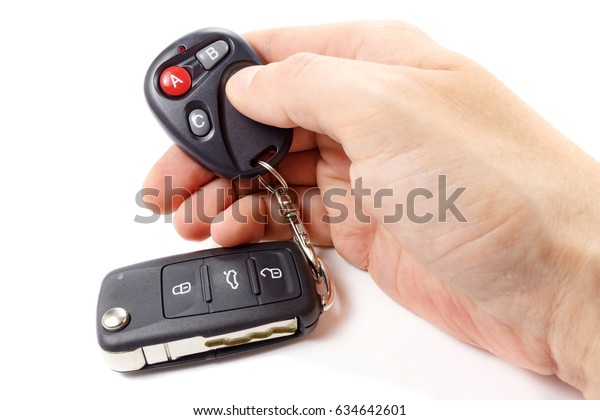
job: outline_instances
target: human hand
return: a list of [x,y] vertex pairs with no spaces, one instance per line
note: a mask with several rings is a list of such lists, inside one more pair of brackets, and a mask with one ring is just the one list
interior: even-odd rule
[[[391,22],[372,22],[262,31],[245,36],[270,64],[242,70],[229,81],[226,92],[235,107],[251,118],[274,126],[296,127],[292,151],[278,169],[301,196],[316,184],[324,197],[329,190],[339,192],[334,201],[304,200],[303,212],[312,215],[307,227],[315,243],[332,244],[353,265],[368,270],[379,286],[394,299],[460,339],[486,349],[508,361],[543,374],[556,374],[591,397],[600,397],[600,379],[598,322],[600,313],[600,215],[600,165],[567,140],[487,72],[468,59],[443,48],[412,26]],[[203,239],[210,235],[225,247],[251,241],[289,237],[289,227],[255,213],[267,214],[272,201],[252,195],[219,200],[217,192],[231,184],[199,167],[174,146],[154,167],[144,186],[162,190],[152,201],[163,213],[175,209],[175,228],[187,239]],[[412,214],[390,223],[389,218],[398,214],[397,203],[409,211],[408,195],[418,187],[430,191],[435,198],[416,197]],[[455,202],[461,215],[440,213],[439,200],[465,188]],[[191,192],[181,197],[164,197],[164,177],[171,176],[174,186]],[[338,216],[341,203],[348,211],[343,223],[322,223],[321,215]],[[350,190],[358,185],[372,192],[356,201]],[[198,206],[214,220],[195,218]],[[432,213],[433,220],[416,224],[415,218]],[[240,223],[235,213],[249,217],[247,223]],[[439,175],[445,175],[446,185],[439,185]],[[190,206],[181,205],[185,197]]]

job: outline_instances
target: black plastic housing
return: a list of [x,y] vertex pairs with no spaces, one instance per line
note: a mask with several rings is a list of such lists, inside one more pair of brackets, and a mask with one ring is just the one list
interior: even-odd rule
[[[199,336],[208,337],[224,334],[297,317],[298,328],[295,335],[218,349],[183,357],[178,360],[144,366],[145,369],[199,360],[211,359],[270,344],[307,334],[315,328],[322,310],[319,296],[316,290],[314,278],[305,258],[295,243],[287,241],[259,243],[232,248],[219,248],[166,257],[121,268],[110,272],[103,281],[99,295],[96,322],[98,342],[101,348],[108,352],[130,352],[142,347]],[[164,267],[171,264],[203,258],[240,253],[282,249],[290,252],[300,283],[301,294],[293,299],[221,312],[175,318],[166,318],[163,312],[161,274]],[[122,307],[130,314],[130,322],[122,331],[108,332],[102,326],[102,316],[109,308]]]
[[[228,100],[225,93],[226,82],[234,73],[246,66],[264,63],[248,43],[240,36],[228,30],[217,28],[209,28],[196,31],[177,40],[167,47],[150,65],[145,78],[145,93],[149,106],[176,144],[201,165],[218,175],[227,178],[252,178],[263,174],[267,171],[255,161],[261,158],[273,166],[277,165],[287,153],[292,142],[293,130],[268,126],[249,119],[237,111]],[[165,94],[160,86],[159,79],[162,71],[171,66],[180,66],[190,73],[192,81],[191,89],[184,95],[175,97]],[[225,41],[229,47],[228,54],[210,70],[206,70],[195,56],[198,51],[219,40]],[[206,136],[198,137],[191,131],[187,117],[195,109],[200,109],[208,113],[211,129]]]

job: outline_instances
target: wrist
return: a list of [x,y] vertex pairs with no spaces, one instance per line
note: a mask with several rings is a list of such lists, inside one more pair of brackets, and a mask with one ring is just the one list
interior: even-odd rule
[[556,367],[556,373],[558,377],[581,391],[586,398],[600,399],[600,244],[596,236],[592,244],[590,240],[583,242],[581,247],[572,247],[582,252],[567,252],[571,261],[566,265],[571,268],[568,273],[564,273],[562,282],[563,286],[557,294],[548,336],[548,342]]

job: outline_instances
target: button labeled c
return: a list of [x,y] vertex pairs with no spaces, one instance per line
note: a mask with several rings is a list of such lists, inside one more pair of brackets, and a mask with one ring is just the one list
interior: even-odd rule
[[201,137],[205,136],[209,133],[210,129],[210,122],[208,116],[206,112],[200,109],[195,109],[190,113],[188,117],[188,121],[191,131],[197,136]]
[[197,128],[202,128],[206,124],[204,116],[200,114],[196,114],[192,116],[191,115],[190,122]]

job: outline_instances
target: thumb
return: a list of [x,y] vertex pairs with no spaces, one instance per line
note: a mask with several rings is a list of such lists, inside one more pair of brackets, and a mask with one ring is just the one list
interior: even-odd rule
[[385,88],[381,82],[383,76],[397,67],[347,59],[324,56],[308,53],[297,53],[280,62],[244,68],[231,77],[226,86],[227,96],[236,109],[250,118],[266,124],[282,127],[300,126],[306,129],[327,135],[338,141],[342,139],[343,130],[353,125],[364,124],[368,120],[364,114],[382,107],[389,96],[389,87]]

